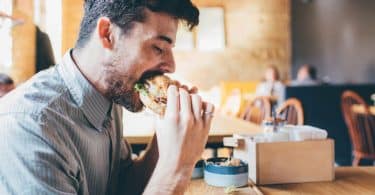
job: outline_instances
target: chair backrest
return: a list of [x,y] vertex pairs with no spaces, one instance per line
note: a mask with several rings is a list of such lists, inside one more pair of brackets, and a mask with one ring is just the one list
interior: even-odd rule
[[239,114],[243,103],[243,100],[241,92],[239,89],[233,89],[231,93],[226,99],[226,100],[222,106],[221,105],[220,112],[222,113],[229,116],[238,117]]
[[248,102],[243,112],[240,117],[245,120],[258,124],[261,124],[264,119],[271,116],[271,101],[269,97],[263,96],[259,96]]
[[[374,135],[375,129],[375,117],[370,112],[369,107],[366,103],[363,98],[356,93],[348,90],[343,93],[341,99],[341,106],[345,122],[348,128],[350,136],[354,151],[364,154],[375,154],[374,138],[375,139]],[[354,105],[355,106],[362,108],[362,112],[360,113],[353,110]]]
[[285,119],[287,124],[298,125],[303,125],[304,123],[304,117],[303,108],[301,103],[298,99],[294,98],[290,98],[283,102],[282,104],[276,111],[277,118],[278,117],[284,119]]

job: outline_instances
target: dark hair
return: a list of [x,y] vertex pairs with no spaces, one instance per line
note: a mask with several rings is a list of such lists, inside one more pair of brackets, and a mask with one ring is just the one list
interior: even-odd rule
[[307,64],[305,64],[299,69],[306,68],[309,75],[311,79],[316,80],[317,78],[317,72],[316,68],[311,65]]
[[1,73],[0,74],[0,85],[10,85],[14,84],[14,83],[13,79],[9,76],[5,74]]
[[309,74],[311,79],[315,79],[313,80],[317,79],[317,72],[315,67],[309,66],[308,71]]
[[141,22],[145,21],[145,13],[144,11],[146,8],[154,12],[164,12],[180,20],[184,21],[191,31],[199,22],[199,10],[194,6],[190,0],[85,0],[84,9],[84,15],[81,22],[79,34],[76,47],[81,48],[86,44],[96,26],[97,21],[99,17],[108,17],[112,22],[120,27],[123,31],[125,33],[131,29],[134,22]]

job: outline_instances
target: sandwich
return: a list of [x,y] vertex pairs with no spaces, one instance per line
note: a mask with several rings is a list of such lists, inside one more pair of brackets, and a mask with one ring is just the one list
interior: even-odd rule
[[179,88],[179,84],[177,81],[171,80],[168,76],[162,75],[155,75],[148,77],[135,84],[135,90],[138,91],[140,99],[143,105],[148,109],[161,116],[163,116],[164,115],[167,103],[167,90],[170,84],[171,85],[175,85]]

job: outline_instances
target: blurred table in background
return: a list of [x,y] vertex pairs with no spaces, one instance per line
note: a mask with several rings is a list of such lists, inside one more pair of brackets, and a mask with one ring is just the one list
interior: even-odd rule
[[[211,129],[209,134],[208,143],[222,143],[223,137],[231,136],[234,134],[256,134],[261,132],[262,130],[260,126],[237,118],[225,116],[221,114],[217,113],[214,117],[212,121]],[[132,114],[124,111],[124,119],[123,117],[124,128],[123,137],[131,144],[147,144],[150,140],[154,133],[153,126],[154,121],[153,116],[145,114]]]

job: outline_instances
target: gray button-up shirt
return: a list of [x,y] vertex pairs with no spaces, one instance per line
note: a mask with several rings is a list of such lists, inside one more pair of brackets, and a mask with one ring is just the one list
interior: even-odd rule
[[117,194],[121,184],[119,174],[131,164],[130,147],[122,138],[121,108],[117,105],[113,104],[100,94],[84,77],[73,62],[70,51],[65,55],[61,64],[36,75],[0,100],[0,194],[100,194]]

